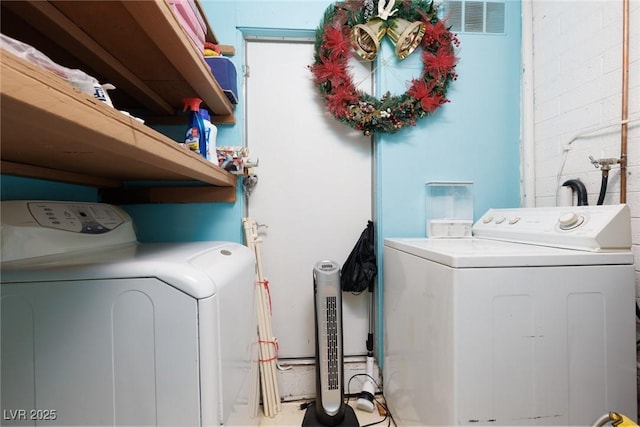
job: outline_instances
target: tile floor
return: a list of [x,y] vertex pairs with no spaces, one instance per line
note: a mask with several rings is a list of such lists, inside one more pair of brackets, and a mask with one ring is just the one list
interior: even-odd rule
[[[268,426],[287,427],[301,427],[305,413],[305,409],[301,409],[301,405],[306,401],[295,401],[293,402],[286,402],[282,404],[282,410],[273,418],[269,418],[261,415],[259,426],[262,427]],[[353,407],[359,423],[361,427],[367,426],[394,427],[395,425],[389,417],[385,418],[385,412],[382,406],[378,405],[376,410],[372,413],[360,410],[355,407],[355,398],[349,401],[350,406]]]

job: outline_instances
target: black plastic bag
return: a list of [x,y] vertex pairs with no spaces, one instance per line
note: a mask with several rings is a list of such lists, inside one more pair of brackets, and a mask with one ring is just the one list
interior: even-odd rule
[[340,278],[342,291],[356,293],[360,293],[368,289],[372,292],[377,275],[377,264],[375,250],[375,229],[373,221],[368,221],[367,227],[361,234],[352,251],[343,265]]

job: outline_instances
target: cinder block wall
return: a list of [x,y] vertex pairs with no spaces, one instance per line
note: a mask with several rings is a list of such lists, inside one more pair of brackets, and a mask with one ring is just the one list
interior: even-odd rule
[[[532,59],[533,113],[535,193],[535,205],[540,206],[554,206],[559,173],[560,185],[568,179],[580,178],[588,189],[590,205],[596,205],[600,190],[601,171],[593,166],[588,158],[620,158],[620,126],[615,126],[576,137],[588,130],[621,120],[622,76],[622,40],[623,0],[581,1],[538,0],[531,2],[533,48]],[[637,300],[640,295],[640,24],[640,0],[630,0],[629,108],[628,143],[627,200],[632,212],[633,247],[636,263],[636,278]],[[620,203],[620,168],[616,165],[611,168],[605,204]]]

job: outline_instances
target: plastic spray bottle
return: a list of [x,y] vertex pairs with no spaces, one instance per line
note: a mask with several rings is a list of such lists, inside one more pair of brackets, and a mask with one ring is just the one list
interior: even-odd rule
[[185,135],[185,145],[193,151],[200,154],[204,157],[206,157],[206,130],[199,109],[202,100],[198,98],[183,98],[185,112],[189,108],[188,126]]

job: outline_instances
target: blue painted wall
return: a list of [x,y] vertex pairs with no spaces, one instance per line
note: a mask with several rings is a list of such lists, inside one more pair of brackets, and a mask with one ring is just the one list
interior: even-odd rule
[[79,185],[69,184],[65,184],[43,180],[20,177],[16,176],[2,175],[0,181],[0,195],[2,200],[17,200],[21,199],[34,200],[57,200],[80,201],[94,202],[98,201],[98,192],[95,188]]

